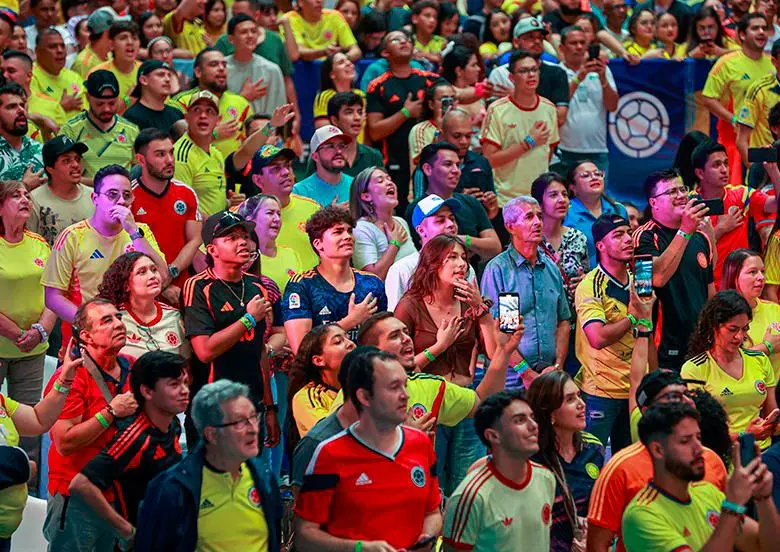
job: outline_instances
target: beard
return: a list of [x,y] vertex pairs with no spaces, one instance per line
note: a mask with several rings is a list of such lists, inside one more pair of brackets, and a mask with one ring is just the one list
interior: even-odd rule
[[221,84],[213,82],[206,85],[209,91],[214,93],[219,96],[227,90],[227,83]]
[[147,164],[147,169],[150,175],[155,178],[162,180],[169,180],[173,177],[174,171],[173,169],[162,170]]
[[704,469],[698,471],[689,464],[681,462],[674,458],[667,457],[665,461],[665,469],[683,481],[692,482],[701,481],[704,476]]
[[28,123],[26,120],[22,123],[17,123],[13,124],[10,128],[3,128],[7,133],[13,136],[17,136],[18,137],[27,135],[28,129]]

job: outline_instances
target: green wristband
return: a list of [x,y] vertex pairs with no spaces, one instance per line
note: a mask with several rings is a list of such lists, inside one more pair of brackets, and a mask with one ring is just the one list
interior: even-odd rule
[[410,119],[411,117],[411,115],[409,111],[406,107],[404,107],[399,111],[406,117],[404,118]]
[[355,544],[354,552],[362,552],[363,548],[363,544],[362,541],[357,541]]
[[100,424],[104,429],[108,429],[110,425],[108,421],[106,419],[102,414],[103,413],[97,412],[94,417],[98,420]]
[[639,318],[637,322],[637,325],[642,325],[646,327],[647,331],[652,331],[653,329],[653,325],[652,321],[643,318]]
[[470,235],[466,235],[464,241],[465,245],[467,249],[471,249],[472,245],[472,239]]
[[215,141],[219,139],[218,134],[216,130],[216,129],[212,131],[212,135]]
[[273,129],[273,128],[270,122],[265,124],[262,130],[262,134],[267,137],[270,137],[272,133]]
[[389,240],[389,244],[392,245],[396,246],[399,250],[401,247],[401,243],[397,240],[396,240],[392,239],[394,240]]
[[518,364],[513,367],[513,369],[516,373],[521,374],[530,367],[528,363],[525,359],[522,359]]
[[735,503],[731,502],[725,499],[722,503],[722,509],[733,513],[739,515],[744,515],[747,511],[747,507],[743,505],[739,505]]
[[628,318],[630,322],[632,327],[636,327],[638,323],[638,321],[634,315],[630,313],[627,314],[627,320]]
[[680,229],[679,228],[676,234],[682,237],[687,240],[689,240],[692,238],[693,234],[691,234],[687,233]]
[[252,330],[254,326],[250,320],[246,316],[242,316],[239,320],[245,327],[247,331],[251,331]]
[[431,362],[436,361],[436,357],[433,353],[432,354],[428,348],[425,348],[423,352],[427,359]]
[[69,387],[65,387],[61,385],[57,382],[55,381],[53,388],[60,393],[64,394],[68,394],[71,388]]
[[769,352],[769,356],[774,355],[774,349],[773,347],[769,341],[765,339],[762,342],[767,348]]

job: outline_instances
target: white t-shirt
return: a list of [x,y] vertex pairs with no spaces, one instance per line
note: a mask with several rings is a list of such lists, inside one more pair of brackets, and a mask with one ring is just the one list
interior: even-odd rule
[[[409,284],[414,273],[419,263],[419,252],[415,252],[394,263],[390,268],[385,279],[385,288],[388,305],[388,311],[392,312],[395,308],[404,294],[409,288]],[[478,286],[475,273],[472,266],[469,267],[466,279],[471,283]]]
[[[587,74],[571,98],[566,120],[560,131],[560,139],[559,148],[564,151],[578,153],[607,153],[607,112],[604,105],[603,96],[603,91],[598,73],[592,72]],[[606,78],[609,85],[613,90],[617,90],[615,82],[610,69],[606,67]],[[565,71],[570,82],[576,76],[576,72],[561,63],[560,67]]]
[[147,325],[142,324],[132,313],[123,306],[119,311],[125,324],[127,332],[127,342],[119,353],[135,360],[147,352],[158,350],[179,354],[186,358],[191,357],[191,348],[185,335],[182,317],[178,310],[163,303],[155,302],[157,309],[157,316]]
[[[356,269],[363,270],[365,266],[376,263],[386,251],[389,244],[385,233],[375,224],[364,217],[357,221],[353,234],[355,239],[355,244],[353,256],[353,264]],[[394,216],[393,218],[396,224],[400,224],[404,229],[409,237],[397,252],[394,263],[416,252],[408,225],[405,220],[400,217]]]

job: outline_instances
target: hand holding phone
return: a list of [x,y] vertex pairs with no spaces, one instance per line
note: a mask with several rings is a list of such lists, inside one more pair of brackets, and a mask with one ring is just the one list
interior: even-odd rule
[[437,538],[436,536],[425,536],[421,538],[406,550],[420,550],[425,548],[429,546],[435,542]]
[[593,43],[589,45],[588,50],[588,59],[590,60],[594,60],[599,58],[600,54],[600,45],[597,43]]
[[753,163],[776,162],[778,161],[778,152],[775,147],[769,146],[771,147],[753,148],[748,148],[748,162]]
[[756,457],[755,444],[755,437],[753,433],[748,432],[744,432],[739,435],[738,439],[740,459],[740,463],[742,467],[746,466]]
[[520,327],[520,303],[519,294],[515,293],[499,293],[499,328],[501,332],[510,333],[514,333]]
[[652,295],[653,291],[653,286],[652,282],[653,276],[653,260],[652,255],[636,255],[634,259],[634,279],[636,292],[639,297],[648,297]]

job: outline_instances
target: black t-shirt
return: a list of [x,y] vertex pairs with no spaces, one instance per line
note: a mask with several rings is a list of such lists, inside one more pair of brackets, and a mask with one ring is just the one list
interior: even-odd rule
[[[218,279],[210,268],[186,281],[182,291],[185,331],[188,338],[203,335],[212,335],[238,321],[246,312],[246,305],[253,297],[260,295],[267,298],[267,292],[255,275],[243,274],[243,282],[228,282]],[[265,320],[257,320],[257,326],[251,331],[246,332],[238,342],[208,365],[203,364],[195,355],[191,361],[193,383],[191,391],[193,395],[205,384],[225,378],[249,386],[252,397],[259,405],[263,397],[263,381],[260,365],[261,353],[264,349]],[[276,302],[273,313],[273,326],[282,326],[280,306]],[[242,294],[244,306],[240,305]]]
[[[661,340],[658,349],[659,366],[679,371],[686,358],[689,338],[694,329],[701,311],[708,298],[708,286],[714,282],[712,253],[708,239],[700,232],[695,232],[687,245],[677,270],[664,287],[654,289],[659,301],[656,308],[655,332],[661,332]],[[635,235],[636,255],[647,254],[658,257],[666,250],[675,237],[677,230],[663,226],[653,219],[638,229]]]
[[473,188],[477,188],[483,192],[495,192],[493,173],[492,168],[485,157],[468,149],[464,158],[461,168],[461,174],[458,185],[456,186],[455,191],[461,193],[464,189]]
[[225,172],[227,180],[226,190],[235,191],[236,182],[241,185],[240,192],[248,197],[251,197],[260,193],[260,190],[253,180],[251,174],[245,174],[246,168],[239,170],[234,166],[234,158],[235,152],[231,152],[225,159]]
[[563,29],[570,25],[574,25],[574,23],[567,23],[562,17],[559,10],[554,10],[543,17],[542,22],[546,24],[549,23],[552,34],[560,34]]
[[148,128],[155,128],[164,132],[170,132],[172,125],[183,118],[183,114],[177,109],[167,105],[160,111],[151,109],[143,105],[138,101],[127,110],[123,116],[137,126],[141,130]]
[[105,448],[85,466],[81,473],[100,489],[104,491],[111,489],[115,495],[120,512],[134,526],[137,520],[138,506],[143,498],[147,485],[155,476],[181,460],[182,452],[179,443],[181,429],[178,418],[174,417],[170,424],[167,433],[157,429],[141,409],[127,428],[117,432]]
[[540,78],[537,93],[541,96],[549,100],[556,106],[569,106],[568,79],[566,74],[563,69],[554,65],[543,62],[540,65]]
[[[367,113],[381,113],[385,119],[402,110],[409,93],[415,98],[423,99],[427,89],[437,82],[443,80],[438,74],[413,68],[409,77],[405,78],[397,78],[389,71],[374,79],[370,84],[367,91]],[[412,128],[420,120],[414,119],[407,119],[400,127],[383,141],[375,145],[383,153],[385,165],[390,173],[401,173],[401,181],[395,181],[403,197],[408,189],[408,183],[410,174],[408,136]]]

